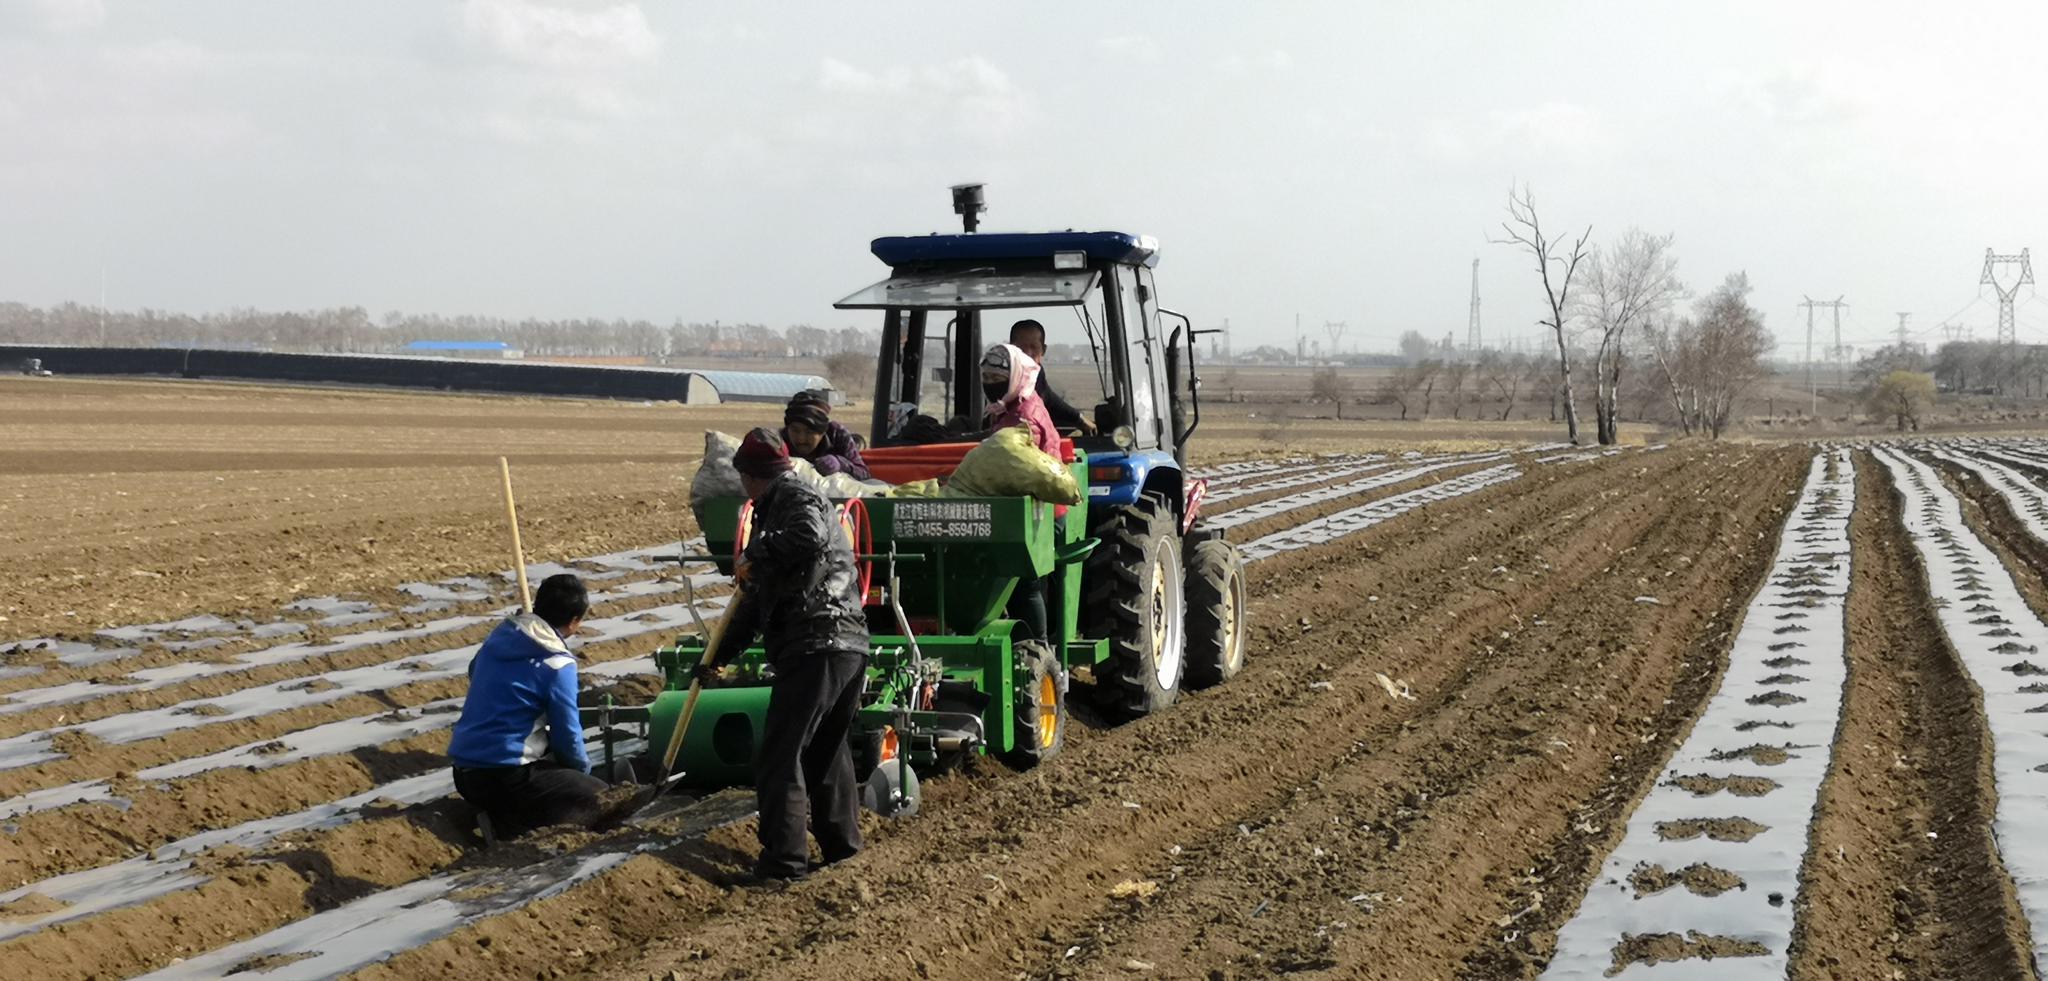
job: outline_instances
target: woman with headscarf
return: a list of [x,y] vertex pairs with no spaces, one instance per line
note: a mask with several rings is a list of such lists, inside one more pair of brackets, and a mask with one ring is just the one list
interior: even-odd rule
[[[1041,367],[1018,347],[1006,343],[992,346],[980,363],[984,393],[991,402],[987,410],[992,431],[1023,424],[1031,429],[1036,447],[1058,461],[1061,438],[1035,385]],[[1050,581],[1049,577],[1021,580],[1008,609],[1022,623],[1025,638],[1049,641],[1047,597]],[[1064,538],[1064,507],[1054,507],[1060,538]]]
[[990,430],[997,430],[1021,424],[1031,427],[1036,447],[1055,458],[1059,459],[1061,438],[1035,386],[1041,367],[1018,347],[1005,343],[991,346],[980,363],[983,390],[990,402],[986,411],[990,418]]
[[860,454],[858,440],[844,425],[829,419],[829,401],[818,391],[805,391],[791,398],[785,409],[785,425],[781,434],[791,456],[809,461],[821,475],[845,474],[862,481],[873,479]]

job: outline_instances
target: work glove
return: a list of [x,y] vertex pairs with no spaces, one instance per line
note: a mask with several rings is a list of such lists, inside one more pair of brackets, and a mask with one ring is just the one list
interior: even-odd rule
[[702,687],[716,687],[719,681],[722,669],[720,666],[700,663],[693,671],[694,680]]

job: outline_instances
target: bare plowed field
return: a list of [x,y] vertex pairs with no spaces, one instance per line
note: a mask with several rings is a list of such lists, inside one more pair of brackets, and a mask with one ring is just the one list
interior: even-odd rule
[[[2047,570],[2048,450],[2020,440],[1856,449],[1689,444],[1655,449],[1404,452],[1384,445],[1298,458],[1282,447],[1211,464],[1210,517],[1252,556],[1252,663],[1241,677],[1143,720],[1111,727],[1078,710],[1063,753],[1027,774],[987,763],[930,782],[918,817],[870,823],[863,855],[784,889],[750,885],[751,796],[717,793],[615,833],[551,834],[485,849],[449,785],[443,753],[471,649],[510,602],[494,458],[512,456],[537,572],[576,568],[599,590],[585,686],[640,702],[655,689],[647,654],[690,623],[681,574],[650,559],[691,536],[682,484],[707,427],[738,429],[762,412],[106,382],[0,389],[9,452],[42,463],[0,472],[0,553],[12,576],[0,629],[0,961],[7,976],[1048,978],[1059,977],[2035,977],[2048,854],[2036,829],[2048,787]],[[698,576],[701,609],[723,603],[724,583]]]

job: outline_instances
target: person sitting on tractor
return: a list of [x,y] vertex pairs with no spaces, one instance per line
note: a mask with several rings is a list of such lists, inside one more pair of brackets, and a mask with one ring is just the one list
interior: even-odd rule
[[1096,434],[1096,427],[1082,412],[1069,403],[1053,389],[1043,369],[1047,348],[1045,327],[1036,319],[1023,319],[1012,325],[1009,335],[1009,344],[1025,352],[1041,369],[1033,389],[1044,403],[1049,416],[1057,428],[1063,430],[1078,430],[1087,435]]
[[534,595],[532,612],[516,614],[498,625],[482,644],[469,666],[469,687],[448,748],[455,787],[462,798],[478,808],[486,839],[516,837],[540,827],[561,824],[590,825],[602,815],[599,797],[607,783],[591,774],[577,705],[578,669],[565,641],[578,632],[589,607],[587,588],[576,575],[564,573],[543,580]]
[[759,879],[798,879],[809,872],[805,817],[826,865],[849,859],[863,847],[858,823],[859,791],[848,739],[864,686],[869,640],[855,555],[830,500],[793,475],[788,450],[773,431],[757,427],[745,436],[732,460],[754,509],[752,534],[734,568],[739,592],[711,662],[698,667],[698,682],[708,685],[759,636],[773,676],[757,760],[758,836],[763,849],[753,871]]
[[816,390],[798,393],[787,403],[781,436],[788,447],[791,457],[808,460],[821,475],[846,474],[858,480],[870,480],[871,475],[861,456],[858,438],[842,424],[829,419],[830,403]]
[[989,349],[980,363],[983,391],[989,402],[986,412],[990,418],[990,431],[1024,424],[1031,428],[1035,446],[1055,458],[1059,458],[1061,437],[1035,387],[1040,371],[1039,364],[1019,348],[1010,344],[996,344]]
[[[980,364],[984,394],[990,399],[991,431],[1025,424],[1031,428],[1037,448],[1057,460],[1061,459],[1061,438],[1048,415],[1046,406],[1033,386],[1039,375],[1039,365],[1030,357],[1013,344],[999,344],[990,348]],[[1047,592],[1051,581],[1048,576],[1019,581],[1008,610],[1022,625],[1026,639],[1048,640]],[[1064,534],[1065,507],[1055,507],[1055,518],[1060,534]]]

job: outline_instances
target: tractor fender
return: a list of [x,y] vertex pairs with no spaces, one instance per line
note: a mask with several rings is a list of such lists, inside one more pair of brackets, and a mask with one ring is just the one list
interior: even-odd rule
[[1090,453],[1088,459],[1089,476],[1088,501],[1091,506],[1127,506],[1135,504],[1144,493],[1156,493],[1174,505],[1177,519],[1185,504],[1182,493],[1183,475],[1179,464],[1170,453],[1157,450],[1142,450],[1133,452]]

